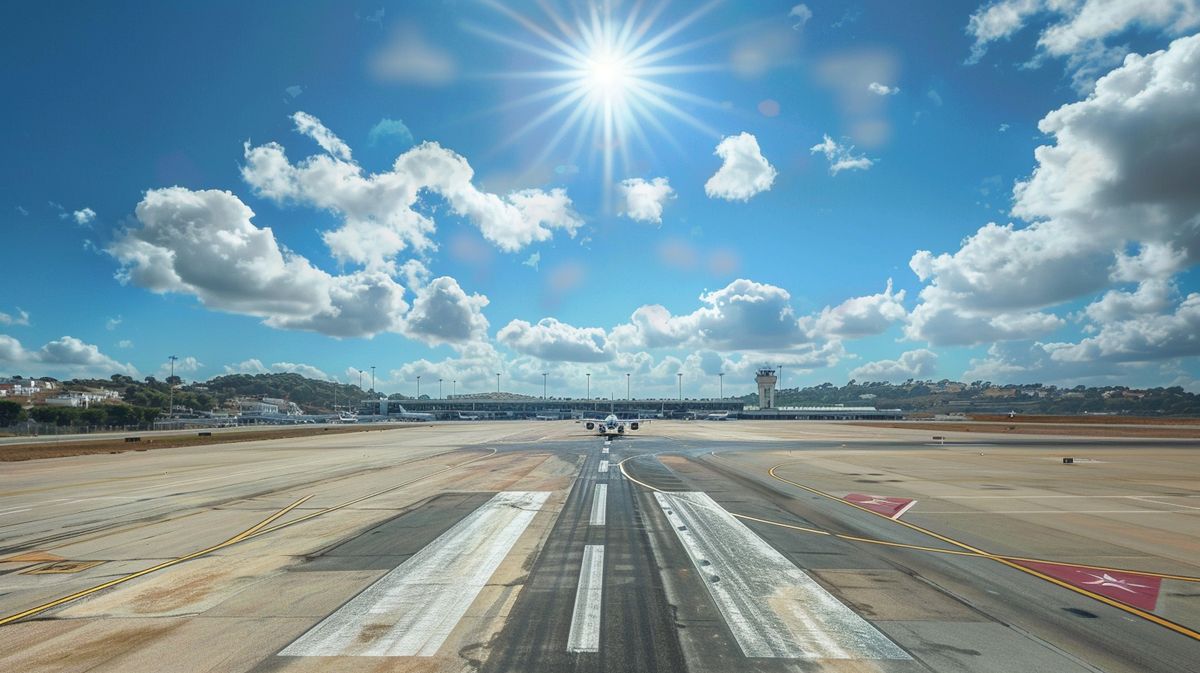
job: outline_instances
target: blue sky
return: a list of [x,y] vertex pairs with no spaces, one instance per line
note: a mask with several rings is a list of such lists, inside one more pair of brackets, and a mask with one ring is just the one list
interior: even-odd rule
[[[357,369],[376,365],[381,390],[414,393],[416,380],[458,379],[460,391],[493,388],[540,394],[543,371],[557,394],[581,394],[589,371],[594,394],[624,393],[624,373],[633,373],[635,395],[672,394],[681,371],[686,395],[712,395],[724,370],[728,392],[749,392],[754,367],[784,363],[785,385],[916,378],[1196,386],[1200,309],[1194,263],[1200,252],[1197,151],[1200,11],[1193,2],[1102,0],[1073,2],[842,3],[812,2],[614,3],[490,3],[486,2],[146,4],[59,10],[34,5],[13,11],[1,30],[6,95],[0,208],[11,278],[0,293],[0,372],[30,375],[160,375],[167,355],[179,355],[185,379],[232,371],[295,371],[357,383]],[[610,138],[579,121],[614,109]]]

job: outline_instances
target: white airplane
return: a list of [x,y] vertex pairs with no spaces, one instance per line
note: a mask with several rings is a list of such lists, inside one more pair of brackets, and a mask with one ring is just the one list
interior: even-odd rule
[[610,414],[603,419],[585,419],[585,428],[588,430],[596,430],[599,435],[607,438],[619,435],[623,435],[626,431],[626,426],[630,431],[635,431],[639,429],[641,423],[648,422],[644,419],[623,419],[619,418],[614,414]]

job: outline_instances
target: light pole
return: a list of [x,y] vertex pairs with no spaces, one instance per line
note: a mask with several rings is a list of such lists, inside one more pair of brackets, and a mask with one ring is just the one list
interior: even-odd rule
[[500,392],[500,381],[501,373],[497,372],[496,374],[497,386],[496,390],[498,395]]
[[679,386],[679,400],[682,401],[682,376],[683,376],[682,372],[678,372],[677,374]]
[[443,379],[441,378],[438,379],[439,387],[439,399],[444,399],[443,394],[443,389],[442,387]]
[[359,369],[358,372],[358,387],[360,388],[360,392],[361,392],[362,384],[363,370]]
[[587,381],[587,392],[586,397],[589,401],[591,400],[590,395],[590,376],[591,376],[590,372],[586,373]]
[[416,378],[416,398],[413,399],[420,400],[420,381],[421,377],[419,374]]
[[173,371],[175,361],[179,358],[175,355],[170,355],[168,359],[170,363],[170,375],[168,379],[169,393],[169,417],[173,416],[173,409],[174,375]]
[[543,400],[547,400],[547,381],[548,373],[544,372],[542,373],[543,379]]
[[370,366],[371,372],[371,378],[372,392],[378,397],[375,386],[375,372],[376,366]]
[[784,365],[780,363],[779,368],[779,375],[777,384],[780,392],[781,393],[783,389],[783,375]]
[[456,380],[452,380],[452,398],[456,397]]
[[719,382],[719,389],[720,393],[719,395],[720,399],[723,399],[723,380],[724,372],[718,372]]
[[626,373],[627,383],[627,401],[631,400],[630,391],[630,373]]

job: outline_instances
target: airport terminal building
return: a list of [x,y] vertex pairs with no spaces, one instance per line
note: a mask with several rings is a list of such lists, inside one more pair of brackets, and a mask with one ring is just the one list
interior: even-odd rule
[[365,416],[393,416],[409,413],[431,414],[439,420],[474,419],[543,419],[550,420],[605,416],[611,413],[623,418],[727,419],[784,420],[897,420],[904,417],[900,409],[879,410],[874,407],[790,407],[763,409],[747,408],[743,401],[728,399],[650,399],[632,400],[452,398],[451,399],[370,399],[361,401],[359,412]]

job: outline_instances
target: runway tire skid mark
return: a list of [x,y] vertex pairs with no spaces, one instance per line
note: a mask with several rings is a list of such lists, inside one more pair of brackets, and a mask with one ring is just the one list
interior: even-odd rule
[[[520,671],[639,672],[682,671],[686,669],[677,638],[675,625],[642,524],[642,513],[627,480],[606,478],[598,469],[601,454],[599,446],[589,446],[578,477],[549,537],[533,563],[526,583],[502,629],[489,646],[490,653],[481,670],[485,673],[507,673]],[[570,652],[570,628],[575,610],[585,546],[603,545],[602,593],[597,651]],[[590,525],[597,482],[607,482],[607,514],[604,526]]]

